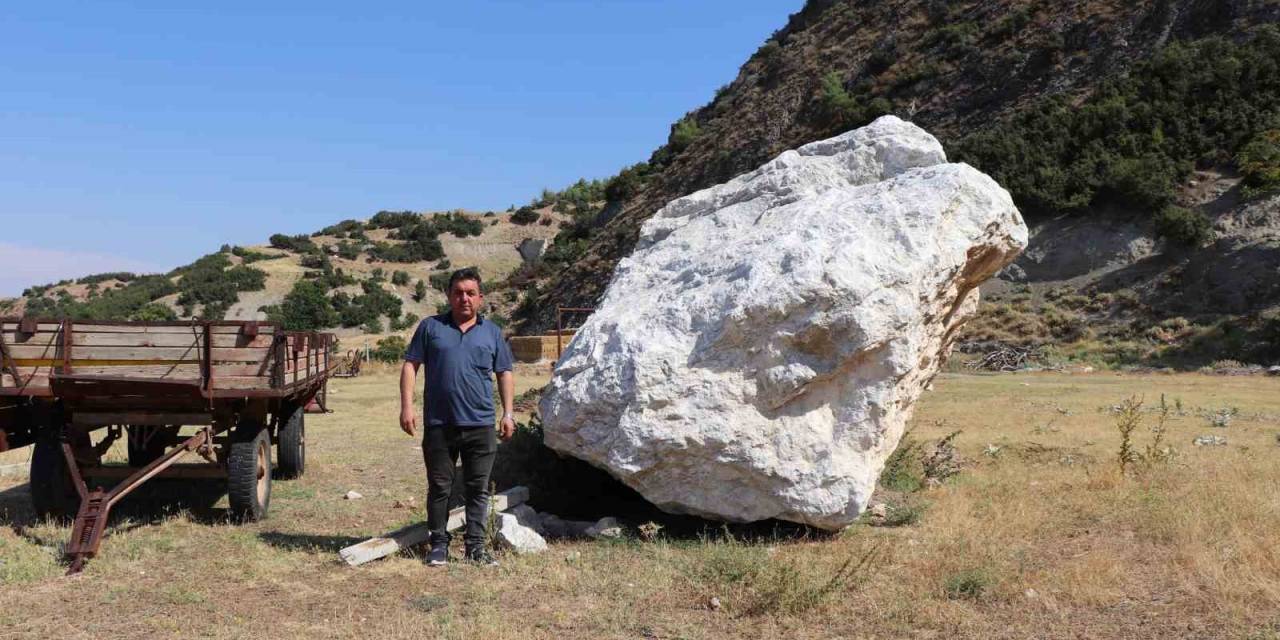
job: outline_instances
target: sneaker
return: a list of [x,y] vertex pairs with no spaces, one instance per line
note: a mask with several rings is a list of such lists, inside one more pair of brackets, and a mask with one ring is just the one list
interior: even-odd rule
[[498,566],[498,562],[484,546],[467,547],[465,554],[465,559],[470,563],[481,566]]
[[443,566],[447,564],[448,560],[448,544],[444,542],[432,543],[427,559],[428,566]]

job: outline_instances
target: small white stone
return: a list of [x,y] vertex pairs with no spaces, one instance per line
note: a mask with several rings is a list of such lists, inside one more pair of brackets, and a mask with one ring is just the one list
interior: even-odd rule
[[345,493],[344,499],[349,500],[355,500],[363,498],[363,495],[358,492],[352,490]]
[[521,524],[515,515],[508,513],[501,513],[499,516],[498,529],[495,536],[500,546],[521,555],[545,551],[548,547],[546,541],[534,530]]
[[718,597],[713,596],[709,599],[708,606],[712,611],[716,611],[720,609],[722,605]]

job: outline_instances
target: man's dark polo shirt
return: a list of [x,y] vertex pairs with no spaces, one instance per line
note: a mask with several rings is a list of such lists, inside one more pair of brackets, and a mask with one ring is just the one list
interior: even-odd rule
[[427,426],[493,427],[495,423],[492,374],[512,370],[512,354],[497,325],[478,316],[475,324],[464,333],[454,324],[450,312],[426,318],[419,324],[404,356],[405,360],[425,365],[425,422]]

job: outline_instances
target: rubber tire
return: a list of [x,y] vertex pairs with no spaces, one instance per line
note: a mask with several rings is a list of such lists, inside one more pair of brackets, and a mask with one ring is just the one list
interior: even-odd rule
[[304,418],[305,412],[303,407],[299,407],[279,426],[277,442],[277,471],[282,479],[292,479],[302,476],[305,471],[305,423]]
[[236,428],[238,437],[230,443],[227,461],[228,471],[228,496],[231,516],[235,521],[248,522],[266,519],[270,501],[272,472],[270,435],[268,430],[259,426],[255,429],[247,424]]
[[74,486],[66,465],[66,461],[59,439],[44,436],[38,438],[35,443],[30,465],[30,489],[32,504],[36,515],[42,519],[66,520],[75,516],[80,507],[80,497]]
[[[163,434],[157,433],[145,447],[136,447],[132,437],[127,437],[128,462],[129,466],[136,468],[144,467],[165,454],[166,449],[164,445]],[[147,427],[130,425],[125,428],[130,431]]]

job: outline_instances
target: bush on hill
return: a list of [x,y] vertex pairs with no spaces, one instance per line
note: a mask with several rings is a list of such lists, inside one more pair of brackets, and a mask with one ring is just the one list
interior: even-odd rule
[[1175,243],[1191,247],[1200,246],[1212,240],[1214,235],[1211,221],[1201,212],[1171,205],[1163,209],[1154,219],[1156,230],[1159,235]]
[[540,215],[532,206],[528,205],[522,207],[512,214],[510,220],[513,224],[522,225],[526,225],[531,224],[537,221]]
[[1109,202],[1158,213],[1172,200],[1175,187],[1195,166],[1228,163],[1247,142],[1274,121],[1280,101],[1280,29],[1271,26],[1260,30],[1250,42],[1236,43],[1217,38],[1168,45],[1124,77],[1105,82],[1081,105],[1057,97],[1004,122],[962,138],[953,148],[953,157],[987,172],[1012,192],[1018,205],[1034,213],[1066,213]]
[[81,277],[76,281],[80,284],[88,285],[100,283],[109,280],[117,280],[121,282],[129,282],[137,278],[136,274],[129,272],[109,272]]
[[389,363],[396,363],[402,360],[407,349],[407,342],[402,336],[389,336],[379,340],[374,349],[370,350],[370,359],[380,362]]
[[318,252],[318,247],[305,235],[300,235],[290,236],[278,233],[270,236],[269,241],[270,245],[274,248],[285,250],[296,253],[302,254]]
[[312,236],[326,235],[341,238],[347,237],[350,233],[364,230],[364,224],[358,220],[348,219],[333,225],[328,226],[312,234]]

